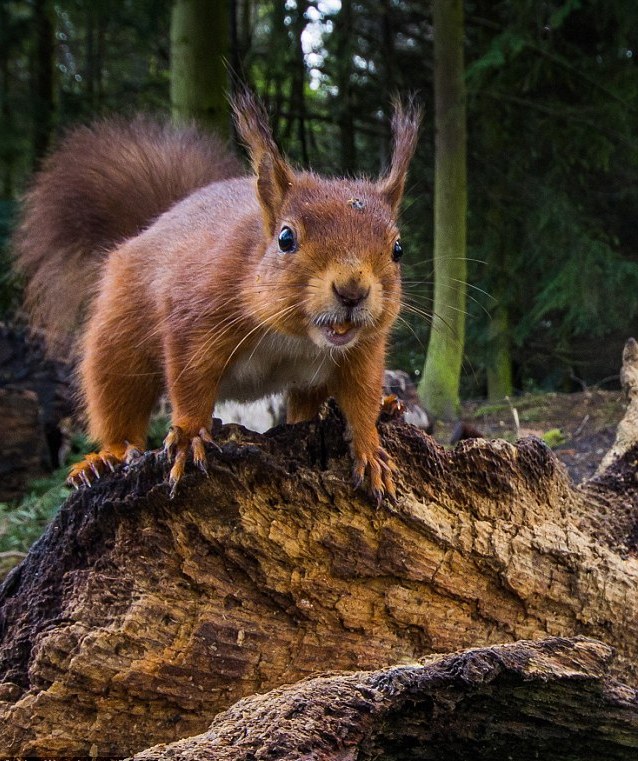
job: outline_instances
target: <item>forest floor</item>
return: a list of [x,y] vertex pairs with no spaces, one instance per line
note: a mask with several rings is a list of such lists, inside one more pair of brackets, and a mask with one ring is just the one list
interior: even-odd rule
[[[462,406],[462,420],[478,429],[485,438],[503,438],[512,442],[525,435],[534,435],[545,440],[565,465],[575,483],[591,477],[595,472],[603,456],[614,442],[617,425],[624,415],[625,403],[621,392],[589,389],[582,392],[566,394],[554,393],[530,394],[495,403],[480,401],[465,402]],[[455,425],[437,422],[434,435],[439,442],[449,444]]]

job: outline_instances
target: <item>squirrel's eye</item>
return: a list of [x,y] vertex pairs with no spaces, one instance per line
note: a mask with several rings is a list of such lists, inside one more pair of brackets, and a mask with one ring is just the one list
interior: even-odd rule
[[403,248],[400,239],[397,239],[394,244],[393,248],[392,257],[393,261],[398,262],[403,255]]
[[284,253],[288,253],[293,252],[296,248],[296,239],[293,230],[287,226],[283,226],[278,237],[278,242],[279,250]]

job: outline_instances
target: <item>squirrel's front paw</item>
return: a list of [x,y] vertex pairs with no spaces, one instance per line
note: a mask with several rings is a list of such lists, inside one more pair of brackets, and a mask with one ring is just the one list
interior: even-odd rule
[[73,465],[70,470],[67,479],[67,483],[77,489],[83,486],[91,486],[98,479],[107,472],[114,472],[115,466],[123,462],[123,458],[119,457],[108,450],[102,450],[97,453],[88,453],[83,460]]
[[181,427],[176,425],[171,427],[164,441],[164,450],[172,465],[169,476],[170,498],[174,497],[179,483],[185,471],[186,462],[189,450],[193,452],[193,462],[207,475],[207,466],[205,444],[214,444],[211,434],[205,427],[200,428],[198,432],[191,436]]
[[85,455],[84,459],[71,467],[66,482],[77,490],[82,486],[90,486],[105,474],[114,471],[117,465],[123,464],[130,464],[141,455],[141,451],[131,444],[123,444],[103,449],[98,452]]
[[396,467],[387,452],[381,447],[377,447],[370,453],[361,453],[354,459],[353,476],[354,487],[358,489],[363,487],[367,476],[368,484],[366,490],[375,500],[379,507],[385,496],[389,497],[392,501],[396,501],[396,490],[392,474]]

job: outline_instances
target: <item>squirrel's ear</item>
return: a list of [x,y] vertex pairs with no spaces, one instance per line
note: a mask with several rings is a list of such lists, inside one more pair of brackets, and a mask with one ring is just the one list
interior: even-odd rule
[[402,198],[409,164],[415,152],[422,113],[420,108],[411,97],[406,105],[402,104],[397,98],[394,102],[394,111],[392,121],[393,147],[392,156],[388,172],[380,181],[381,191],[388,200],[394,212],[396,213]]
[[281,154],[274,141],[264,108],[248,90],[244,89],[234,96],[232,103],[235,123],[239,136],[248,149],[253,169],[257,179],[257,192],[264,214],[266,223],[270,233],[274,233],[278,217],[285,198],[293,182],[293,171]]

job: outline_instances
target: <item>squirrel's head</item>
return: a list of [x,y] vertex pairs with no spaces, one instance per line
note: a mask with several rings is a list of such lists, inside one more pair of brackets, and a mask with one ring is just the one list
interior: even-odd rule
[[259,317],[279,332],[295,335],[308,335],[319,347],[331,348],[350,348],[363,336],[374,336],[380,329],[387,330],[396,318],[400,305],[400,280],[399,261],[402,251],[397,219],[409,164],[416,146],[421,111],[411,103],[406,108],[396,101],[393,120],[393,151],[388,172],[376,181],[324,178],[310,172],[295,172],[276,147],[262,108],[249,93],[244,92],[233,103],[237,130],[248,148],[256,180],[257,197],[261,206],[266,244],[261,262],[254,274],[254,282],[248,284],[251,302],[258,309]]

